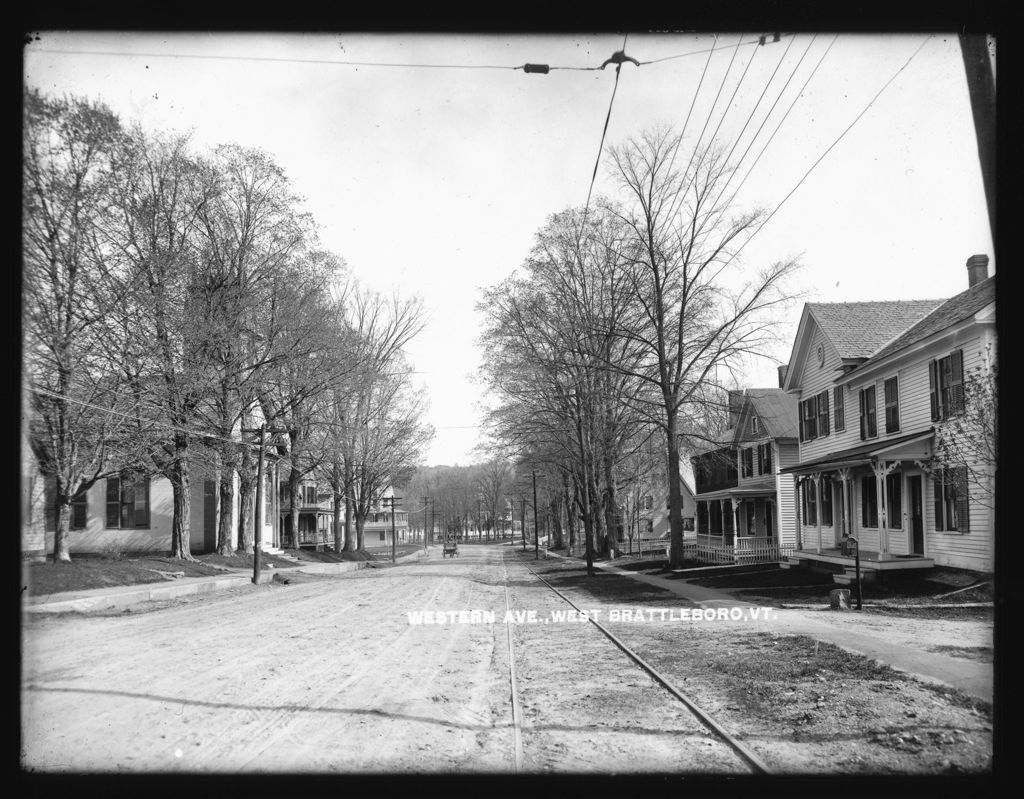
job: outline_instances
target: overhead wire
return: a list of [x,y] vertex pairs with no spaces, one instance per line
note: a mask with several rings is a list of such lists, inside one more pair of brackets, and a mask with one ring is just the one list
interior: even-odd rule
[[935,35],[931,33],[910,56],[907,60],[876,93],[863,109],[854,119],[826,149],[797,182],[793,187],[758,226],[754,231],[730,257],[725,263],[726,265],[736,258],[739,254],[776,214],[803,183],[812,172],[862,118],[882,94],[910,64],[917,55]]

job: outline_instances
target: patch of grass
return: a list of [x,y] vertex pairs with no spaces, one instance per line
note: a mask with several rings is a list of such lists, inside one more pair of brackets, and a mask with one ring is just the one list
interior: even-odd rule
[[690,582],[707,587],[729,589],[740,588],[793,587],[811,587],[828,586],[829,590],[836,587],[829,576],[802,569],[779,569],[746,572],[690,578]]
[[74,557],[70,563],[48,561],[24,564],[24,582],[29,596],[41,596],[64,592],[161,582],[167,579],[157,572],[175,573],[182,572],[184,577],[214,576],[224,572],[206,564],[179,560],[168,557],[151,556],[134,558],[123,556],[116,558],[97,556]]
[[[392,551],[390,546],[381,546],[377,547],[365,547],[364,551],[372,555],[375,560],[390,560]],[[395,553],[396,558],[423,550],[422,544],[405,544],[396,546]]]

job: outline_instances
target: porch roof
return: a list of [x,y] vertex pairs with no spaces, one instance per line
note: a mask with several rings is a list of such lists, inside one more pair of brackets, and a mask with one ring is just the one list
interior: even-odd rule
[[726,499],[734,497],[743,498],[774,496],[776,492],[776,485],[774,479],[764,480],[695,495],[695,500],[700,501]]
[[930,456],[930,448],[921,444],[931,439],[934,434],[934,427],[926,430],[880,441],[875,441],[855,447],[829,453],[819,458],[780,470],[780,474],[804,474],[820,471],[828,471],[840,468],[867,464],[878,458],[886,460],[923,459]]

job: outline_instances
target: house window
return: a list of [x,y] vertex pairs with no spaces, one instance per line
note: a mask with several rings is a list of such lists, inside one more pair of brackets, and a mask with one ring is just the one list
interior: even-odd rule
[[833,520],[832,485],[831,479],[823,478],[821,484],[821,524],[824,526],[833,526]]
[[862,526],[874,528],[878,526],[878,508],[877,485],[874,475],[862,477],[861,484]]
[[642,519],[642,532],[647,533],[653,533],[653,520],[649,518]]
[[933,421],[950,418],[963,412],[963,366],[962,351],[958,350],[943,358],[930,362],[929,370],[931,417]]
[[753,448],[747,448],[742,451],[742,477],[749,477],[753,476]]
[[382,530],[379,534],[379,541],[382,542],[386,541],[386,533]]
[[682,518],[683,526],[683,531],[695,531],[695,521],[694,517],[688,516]]
[[860,411],[860,438],[865,439],[872,438],[877,436],[877,431],[875,386],[871,386],[859,391]]
[[808,479],[803,482],[803,511],[804,523],[808,525],[817,525],[817,517],[816,486],[814,480]]
[[758,446],[758,466],[760,474],[771,474],[773,470],[772,459],[772,452],[771,443],[769,442]]
[[809,399],[805,400],[800,403],[801,410],[800,423],[800,433],[801,441],[808,441],[817,438],[817,409],[816,396]]
[[898,378],[894,377],[884,381],[885,425],[886,433],[898,432],[900,428]]
[[939,531],[958,531],[964,533],[969,532],[969,511],[967,487],[967,471],[965,466],[951,469],[944,469],[936,472],[934,477],[935,529]]
[[836,432],[840,432],[845,430],[845,404],[844,387],[838,386],[833,389],[834,419]]
[[85,529],[87,521],[87,498],[85,490],[78,492],[72,499],[71,506],[70,529]]
[[300,487],[300,495],[303,505],[314,505],[318,504],[317,493],[317,489],[315,485],[309,485],[307,484]]
[[642,497],[640,506],[642,510],[647,511],[652,510],[653,506],[653,497],[650,495],[646,495]]
[[145,478],[134,478],[130,475],[122,475],[118,477],[107,478],[106,489],[106,527],[126,529],[135,528],[148,528],[150,523],[149,504],[149,480]]
[[759,418],[756,416],[751,417],[751,430],[752,434],[757,435],[760,433],[760,429],[761,427]]
[[891,529],[902,529],[902,473],[894,473],[886,476],[885,483],[886,497],[887,527]]
[[829,405],[829,393],[827,389],[821,392],[815,397],[817,414],[817,427],[819,436],[827,436],[830,432]]

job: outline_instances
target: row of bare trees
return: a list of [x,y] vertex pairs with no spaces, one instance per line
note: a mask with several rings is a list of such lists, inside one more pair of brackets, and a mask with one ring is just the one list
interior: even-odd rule
[[[751,358],[766,356],[777,342],[778,311],[792,299],[785,283],[798,264],[791,259],[756,268],[743,263],[739,254],[767,218],[766,211],[736,211],[732,169],[716,147],[691,150],[679,134],[664,127],[645,132],[608,151],[613,191],[590,208],[554,214],[537,234],[535,246],[519,272],[484,291],[479,307],[487,323],[481,339],[488,356],[480,371],[492,399],[489,422],[493,446],[544,474],[547,485],[560,485],[570,534],[581,521],[589,569],[594,555],[614,549],[626,502],[620,494],[643,481],[667,480],[673,562],[683,553],[679,459],[690,452],[715,445],[727,408],[727,390]],[[647,456],[655,447],[664,467],[656,470]]]
[[[335,502],[335,545],[352,549],[361,544],[354,532],[383,488],[415,465],[432,433],[422,422],[422,403],[412,389],[403,349],[425,324],[420,300],[390,299],[357,284],[340,258],[321,247],[315,226],[283,170],[264,152],[231,144],[197,154],[188,135],[158,134],[125,125],[103,104],[76,97],[56,98],[26,91],[23,130],[23,346],[25,383],[31,399],[30,441],[44,473],[52,482],[55,517],[55,559],[69,560],[67,537],[72,501],[101,478],[127,470],[167,477],[173,490],[172,554],[189,559],[190,487],[196,468],[215,481],[219,495],[218,552],[231,554],[234,540],[251,552],[257,460],[251,438],[242,432],[264,424],[282,432],[270,445],[286,467],[291,500],[286,535],[297,531],[299,483],[310,475],[330,484]],[[240,511],[237,531],[231,530],[236,489]]]

